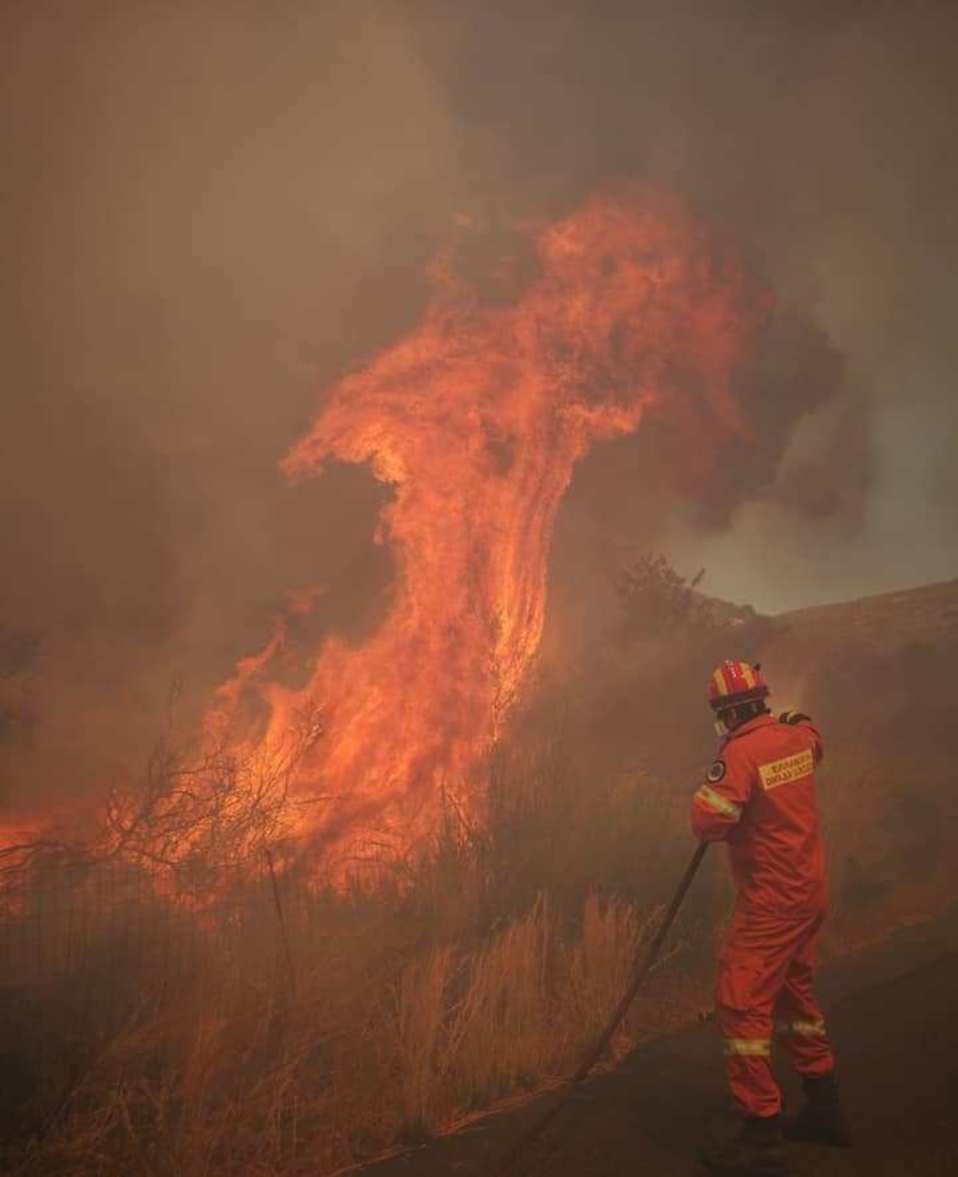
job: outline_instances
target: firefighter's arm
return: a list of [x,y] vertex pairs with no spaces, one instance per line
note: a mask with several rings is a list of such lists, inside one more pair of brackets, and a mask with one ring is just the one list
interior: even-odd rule
[[823,759],[823,741],[820,733],[809,716],[798,711],[788,710],[782,712],[779,716],[779,721],[802,729],[809,736],[815,761],[817,763]]
[[693,795],[690,812],[690,821],[693,833],[702,841],[715,841],[725,839],[738,823],[751,794],[752,784],[752,774],[745,763],[736,755],[729,755],[730,749],[726,749],[708,770],[705,783]]

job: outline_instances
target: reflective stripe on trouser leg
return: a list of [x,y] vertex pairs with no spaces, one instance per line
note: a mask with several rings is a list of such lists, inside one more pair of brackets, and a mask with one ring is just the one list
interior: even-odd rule
[[776,1021],[775,1036],[780,1039],[793,1038],[809,1039],[814,1038],[827,1038],[824,1019],[819,1018],[814,1020]]
[[727,1038],[724,1041],[724,1052],[726,1056],[752,1056],[769,1057],[771,1052],[771,1043],[769,1039]]
[[834,1053],[828,1036],[825,1021],[814,994],[814,940],[802,946],[790,964],[783,988],[776,1003],[776,1036],[787,1053],[795,1070],[805,1077],[818,1077],[831,1071],[835,1065]]
[[794,1067],[798,1073],[808,1077],[816,1077],[834,1069],[834,1056],[823,1018],[805,1020],[779,1021],[776,1025],[776,1038],[788,1054]]
[[719,1005],[717,1015],[723,1041],[725,1070],[728,1083],[733,1097],[746,1115],[763,1117],[777,1114],[781,1108],[781,1096],[771,1068],[771,1022],[756,1016]]

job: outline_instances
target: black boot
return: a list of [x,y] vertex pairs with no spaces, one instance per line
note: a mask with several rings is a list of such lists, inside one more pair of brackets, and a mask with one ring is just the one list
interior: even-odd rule
[[745,1119],[736,1135],[732,1139],[704,1146],[699,1157],[711,1172],[729,1177],[788,1177],[789,1170],[786,1162],[780,1121],[780,1117],[776,1115],[770,1117]]
[[815,1143],[835,1147],[850,1147],[852,1143],[851,1131],[840,1104],[838,1088],[834,1071],[820,1077],[803,1077],[802,1082],[806,1103],[796,1115],[782,1117],[782,1132],[787,1139]]

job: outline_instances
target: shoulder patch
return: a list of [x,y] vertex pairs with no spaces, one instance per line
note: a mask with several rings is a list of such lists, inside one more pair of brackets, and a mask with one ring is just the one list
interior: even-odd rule
[[726,766],[723,760],[717,759],[710,767],[707,774],[707,780],[711,783],[716,783],[722,780],[726,773]]
[[797,724],[801,722],[811,722],[811,718],[807,715],[798,711],[790,710],[785,710],[779,716],[779,722],[791,725]]

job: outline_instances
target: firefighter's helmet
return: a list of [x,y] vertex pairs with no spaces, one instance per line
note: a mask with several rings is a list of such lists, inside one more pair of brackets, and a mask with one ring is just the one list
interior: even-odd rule
[[713,673],[709,682],[709,702],[712,709],[717,712],[746,703],[763,699],[769,695],[769,689],[761,672],[760,664],[753,665],[742,661],[725,660]]

